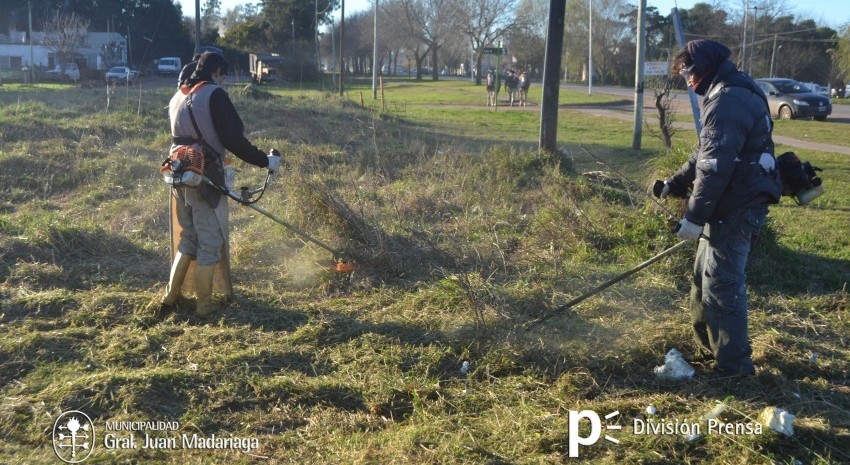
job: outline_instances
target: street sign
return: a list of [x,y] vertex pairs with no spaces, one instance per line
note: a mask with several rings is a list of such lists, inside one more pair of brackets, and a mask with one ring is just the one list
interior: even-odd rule
[[669,62],[665,61],[646,61],[644,68],[644,75],[649,76],[663,76],[669,74]]
[[497,47],[486,47],[482,50],[484,54],[493,55],[503,55],[507,53],[507,48],[503,47],[501,49]]

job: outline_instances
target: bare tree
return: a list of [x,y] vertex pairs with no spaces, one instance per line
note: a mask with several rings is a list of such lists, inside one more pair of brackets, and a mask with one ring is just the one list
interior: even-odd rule
[[543,68],[545,56],[545,49],[549,4],[548,0],[520,0],[516,15],[516,25],[510,33],[509,43],[513,54],[520,58],[526,69],[535,80]]
[[381,36],[380,43],[381,47],[385,48],[387,54],[389,58],[389,70],[391,75],[396,75],[396,69],[399,65],[398,60],[401,50],[405,49],[410,46],[409,42],[410,34],[402,4],[397,0],[385,0],[380,3],[381,7],[379,12],[380,32]]
[[382,8],[385,12],[388,19],[386,22],[391,25],[385,32],[384,38],[388,41],[392,41],[399,45],[398,52],[403,51],[407,58],[407,66],[409,72],[410,70],[411,57],[416,71],[416,78],[421,80],[422,66],[426,56],[430,53],[430,48],[423,41],[420,35],[413,32],[415,27],[411,22],[406,10],[408,0],[390,0],[383,2]]
[[84,43],[90,21],[83,19],[74,13],[65,14],[60,11],[56,11],[42,26],[46,34],[45,43],[56,53],[57,63],[60,67],[60,76],[64,75],[67,64],[73,59],[77,51]]
[[[450,34],[451,29],[457,25],[457,17],[453,15],[456,11],[451,0],[401,0],[408,23],[411,27],[411,34],[417,37],[431,53],[432,63],[432,80],[438,80],[439,73],[438,64],[438,53]],[[421,67],[417,66],[417,79],[421,79]]]
[[481,66],[485,47],[489,46],[516,26],[515,15],[516,4],[515,0],[458,0],[453,7],[453,15],[457,20],[458,27],[465,37],[469,40],[474,52],[476,75],[476,85],[481,85]]

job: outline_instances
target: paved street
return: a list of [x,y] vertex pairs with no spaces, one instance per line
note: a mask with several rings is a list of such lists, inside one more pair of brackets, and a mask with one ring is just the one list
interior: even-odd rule
[[[634,105],[634,91],[626,88],[603,86],[593,86],[592,92],[596,93],[621,96],[624,100],[622,104],[610,104],[594,106],[588,105],[572,107],[576,110],[600,116],[614,117],[627,121],[633,121]],[[826,151],[850,155],[850,147],[804,140],[773,134],[774,142],[792,147]],[[850,104],[833,105],[833,113],[828,118],[827,123],[847,124],[850,131]],[[657,114],[654,104],[654,98],[651,89],[644,92],[644,120],[655,123],[659,120],[652,116]],[[687,93],[681,92],[676,95],[674,102],[674,111],[678,114],[691,113],[689,99]],[[579,85],[563,85],[562,88],[574,91],[582,91],[587,92],[588,87]],[[694,124],[687,122],[678,122],[675,127],[682,129],[694,129]]]

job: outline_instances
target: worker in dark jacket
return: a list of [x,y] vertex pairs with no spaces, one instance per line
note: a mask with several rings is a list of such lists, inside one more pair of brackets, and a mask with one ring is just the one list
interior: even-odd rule
[[[194,72],[173,96],[169,105],[173,152],[182,146],[198,144],[204,147],[205,161],[204,175],[218,186],[225,186],[225,172],[230,168],[227,150],[246,162],[273,172],[279,170],[280,158],[275,150],[268,157],[244,137],[243,123],[225,90],[221,86],[229,67],[221,54],[206,51],[200,57]],[[227,201],[218,189],[202,184],[197,187],[180,187],[171,189],[171,233],[173,258],[169,283],[162,303],[165,308],[172,306],[181,295],[181,290],[193,286],[197,297],[196,312],[200,317],[210,315],[213,287],[229,296],[233,293],[230,279]]]
[[198,61],[200,58],[201,54],[195,54],[191,62],[187,63],[181,70],[178,76],[178,89],[187,82],[197,68]]
[[684,240],[700,240],[695,259],[691,297],[692,323],[698,345],[716,359],[715,371],[723,375],[753,375],[754,371],[749,340],[745,266],[754,238],[765,223],[769,204],[778,202],[781,192],[781,185],[775,163],[772,123],[766,98],[751,78],[737,69],[728,59],[731,51],[722,44],[708,40],[694,40],[678,53],[672,65],[702,99],[701,130],[698,147],[680,170],[667,180],[657,182],[659,195],[688,198],[687,210],[675,234]]

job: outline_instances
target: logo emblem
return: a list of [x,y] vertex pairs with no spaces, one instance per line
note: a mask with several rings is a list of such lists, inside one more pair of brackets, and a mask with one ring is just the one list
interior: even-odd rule
[[92,420],[83,412],[73,410],[64,412],[56,419],[53,429],[53,449],[58,458],[64,462],[74,464],[82,462],[88,458],[94,448],[95,438],[94,426]]
[[[570,410],[569,415],[569,429],[568,433],[569,443],[569,457],[574,458],[578,457],[579,453],[579,445],[588,446],[596,443],[601,435],[602,425],[601,419],[597,413],[591,410],[576,411]],[[579,421],[584,418],[590,420],[591,429],[590,434],[585,437],[579,436]],[[609,420],[619,415],[619,410],[605,415],[604,419]],[[623,428],[618,425],[605,425],[605,430],[619,430]],[[618,440],[606,434],[603,438],[618,445]]]

